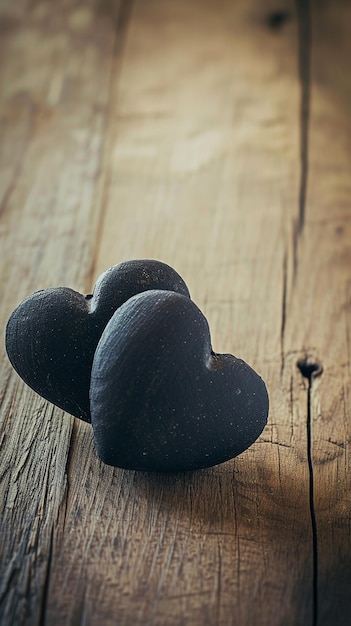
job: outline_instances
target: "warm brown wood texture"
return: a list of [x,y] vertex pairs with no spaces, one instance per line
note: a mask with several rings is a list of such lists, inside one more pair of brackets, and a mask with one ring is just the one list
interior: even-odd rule
[[215,351],[232,352],[249,362],[267,381],[271,404],[269,423],[258,441],[241,456],[218,467],[192,473],[155,475],[124,471],[101,465],[95,455],[91,428],[41,400],[16,377],[1,346],[1,390],[0,457],[1,527],[0,624],[200,626],[345,625],[351,620],[351,481],[350,477],[351,213],[351,106],[350,45],[351,7],[347,1],[276,3],[266,0],[171,0],[31,2],[1,2],[0,143],[1,179],[1,320],[3,327],[15,304],[35,289],[63,284],[88,293],[100,271],[124,259],[151,257],[166,261],[184,276],[195,301],[209,318]]

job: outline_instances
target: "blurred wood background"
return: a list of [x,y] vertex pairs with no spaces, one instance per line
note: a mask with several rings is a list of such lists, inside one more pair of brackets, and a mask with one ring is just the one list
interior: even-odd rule
[[63,284],[88,294],[101,271],[127,258],[157,258],[173,266],[185,279],[196,302],[209,319],[215,351],[232,353],[248,361],[267,382],[271,405],[269,423],[258,441],[238,458],[208,470],[174,475],[129,472],[101,465],[96,456],[90,426],[72,418],[35,395],[13,372],[1,345],[1,385],[0,461],[1,525],[0,624],[199,626],[344,625],[351,620],[351,487],[350,482],[351,192],[351,7],[348,1],[225,0],[61,0],[55,3],[33,0],[0,1],[0,134],[1,321],[3,328],[13,308],[33,290]]

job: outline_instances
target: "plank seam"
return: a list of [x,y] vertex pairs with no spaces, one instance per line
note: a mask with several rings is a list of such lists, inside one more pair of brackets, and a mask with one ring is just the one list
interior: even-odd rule
[[307,453],[309,472],[309,496],[310,514],[312,534],[313,556],[313,608],[312,625],[317,626],[318,618],[318,532],[316,515],[314,503],[314,472],[312,446],[312,391],[313,377],[311,375],[308,381],[307,406]]
[[50,535],[49,553],[48,556],[44,582],[42,599],[40,609],[40,615],[39,622],[40,626],[44,626],[46,621],[46,613],[48,604],[49,594],[50,578],[52,563],[53,552],[54,534],[54,527],[52,524]]
[[71,486],[70,481],[70,468],[72,459],[74,452],[75,444],[77,437],[77,432],[78,426],[77,426],[75,418],[73,418],[72,427],[70,435],[69,443],[68,448],[65,469],[66,483],[66,487],[65,494],[63,499],[64,507],[65,505],[63,520],[63,530],[65,529],[66,523],[67,512],[68,500]]
[[[105,129],[105,140],[106,144],[104,161],[110,152],[109,130],[114,107],[113,88],[120,70],[121,58],[125,44],[127,32],[132,12],[133,4],[133,0],[121,0],[120,8],[116,17],[115,35],[112,52],[112,60],[110,73],[109,92]],[[97,230],[93,255],[90,271],[89,282],[91,286],[94,282],[94,277],[96,270],[97,259],[101,243],[106,215],[111,177],[111,170],[109,164],[105,162],[105,168],[106,174],[102,186],[102,193],[100,218],[97,225]],[[118,64],[119,70],[117,68]]]
[[297,265],[297,252],[298,242],[304,228],[306,213],[306,202],[308,179],[308,159],[309,137],[310,104],[311,94],[311,41],[312,43],[311,30],[310,3],[309,0],[296,0],[297,21],[298,29],[298,70],[301,90],[300,105],[300,179],[297,223],[294,230],[294,274],[295,276]]
[[319,567],[318,550],[318,535],[317,520],[314,502],[314,477],[313,454],[312,412],[312,391],[314,379],[322,373],[323,369],[321,364],[307,356],[297,362],[297,366],[301,373],[308,381],[307,400],[307,417],[306,421],[307,431],[307,458],[309,473],[309,502],[311,526],[312,538],[312,554],[313,562],[312,567],[313,571],[312,590],[312,626],[317,626],[318,620],[318,607],[319,603],[318,592],[318,571]]
[[282,308],[281,331],[280,341],[281,347],[281,377],[283,376],[285,361],[284,345],[285,337],[286,318],[287,308],[287,252],[285,251],[283,259],[283,274],[282,297]]

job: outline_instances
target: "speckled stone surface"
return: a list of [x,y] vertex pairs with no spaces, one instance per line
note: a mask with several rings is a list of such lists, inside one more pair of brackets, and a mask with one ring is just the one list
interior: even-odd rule
[[89,391],[92,362],[97,344],[107,323],[116,310],[132,296],[149,289],[173,290],[188,298],[189,294],[187,287],[181,277],[169,266],[161,262],[153,260],[134,260],[122,263],[111,268],[101,275],[95,286],[93,295],[85,296],[69,288],[61,287],[43,290],[34,293],[24,300],[13,312],[8,322],[6,332],[6,347],[9,358],[15,370],[31,388],[46,399],[73,415],[86,421],[90,421]]
[[213,354],[207,321],[196,305],[188,298],[174,292],[153,290],[132,297],[117,310],[105,328],[94,356],[90,389],[92,422],[98,455],[107,464],[130,469],[168,471],[195,469],[215,465],[238,455],[251,445],[261,433],[267,421],[268,409],[268,395],[264,382],[245,362],[231,355]]

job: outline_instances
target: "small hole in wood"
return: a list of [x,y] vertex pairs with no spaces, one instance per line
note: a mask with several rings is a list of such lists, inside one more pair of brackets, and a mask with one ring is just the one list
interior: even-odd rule
[[85,294],[85,299],[88,300],[92,299],[93,295],[94,294],[87,294],[86,296]]
[[303,377],[307,378],[310,382],[314,378],[318,376],[322,373],[323,369],[322,365],[317,361],[313,359],[309,356],[305,356],[297,361],[297,366]]
[[290,18],[290,12],[283,10],[275,10],[268,14],[267,19],[266,17],[266,22],[269,28],[273,30],[280,30],[283,26]]

